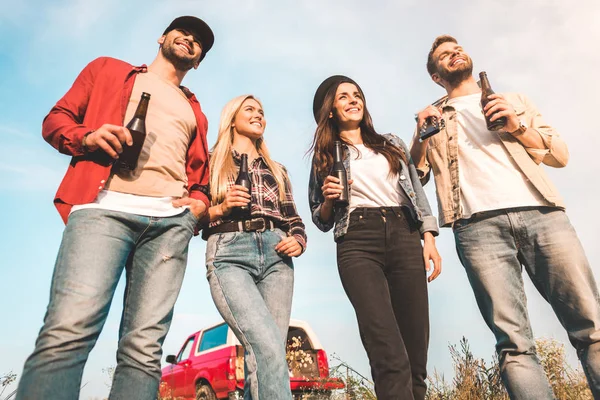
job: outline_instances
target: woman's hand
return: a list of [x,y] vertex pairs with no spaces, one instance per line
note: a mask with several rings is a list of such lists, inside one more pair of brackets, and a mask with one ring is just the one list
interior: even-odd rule
[[[342,192],[343,187],[340,183],[340,179],[330,175],[326,177],[326,178],[321,188],[322,193],[325,198],[325,202],[333,205],[334,201],[339,198]],[[351,178],[348,182],[348,186],[352,184]]]
[[423,236],[424,241],[423,250],[423,257],[426,271],[429,272],[431,271],[431,261],[433,264],[433,271],[428,278],[428,282],[430,282],[437,278],[440,274],[442,270],[442,261],[441,257],[438,252],[435,243],[435,238],[431,232],[425,232]]
[[[325,199],[321,207],[321,217],[320,217],[322,221],[329,221],[332,216],[333,208],[335,201],[340,195],[343,189],[343,186],[339,184],[339,179],[330,175],[326,177],[323,186],[322,184],[321,190]],[[352,184],[353,180],[351,179],[347,181],[349,186]]]
[[299,256],[302,252],[302,246],[298,242],[292,235],[283,239],[276,245],[275,250],[279,253],[284,255],[288,257],[295,257]]
[[223,202],[219,204],[221,211],[222,216],[228,216],[235,207],[241,207],[247,205],[251,200],[251,196],[248,192],[248,189],[242,186],[238,185],[234,185],[229,188],[226,194]]

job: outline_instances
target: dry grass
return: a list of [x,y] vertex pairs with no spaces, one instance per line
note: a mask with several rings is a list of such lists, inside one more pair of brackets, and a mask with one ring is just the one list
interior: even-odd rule
[[[449,383],[436,370],[428,379],[429,388],[425,400],[510,400],[501,380],[498,360],[495,355],[489,363],[483,359],[475,358],[470,349],[467,339],[463,337],[458,345],[450,345],[449,350],[454,364],[454,377]],[[573,368],[566,363],[564,345],[552,339],[537,339],[536,344],[536,350],[553,390],[557,400],[593,400],[584,375],[581,370]],[[346,388],[332,392],[330,400],[372,400],[376,399],[371,381],[359,373],[333,353],[331,358],[332,364],[329,374],[344,381]]]
[[[447,382],[444,377],[436,371],[428,379],[429,388],[425,400],[510,400],[501,381],[498,361],[495,355],[489,364],[483,359],[474,358],[467,340],[464,336],[458,345],[450,345],[449,349],[454,365],[454,377],[451,382]],[[594,400],[589,389],[585,376],[581,370],[573,368],[566,362],[564,345],[552,339],[537,339],[536,344],[536,350],[555,395],[558,400]],[[343,380],[346,385],[344,389],[332,392],[331,400],[372,400],[376,399],[371,381],[356,371],[334,354],[332,358],[331,376]],[[0,376],[0,399],[6,389],[16,381],[16,374],[10,372]],[[108,368],[102,371],[111,376],[115,369]],[[318,395],[314,398],[323,398]],[[173,399],[169,397],[161,399]]]
[[[11,371],[8,373],[0,375],[0,398],[2,398],[2,396],[7,388],[13,384],[16,381],[17,375]],[[7,399],[8,398],[13,396],[14,392],[7,395]]]
[[[483,359],[476,359],[470,350],[467,339],[463,337],[458,347],[454,345],[449,346],[454,366],[455,376],[451,383],[446,382],[444,378],[435,370],[433,376],[429,376],[429,388],[426,399],[431,400],[505,400],[509,399],[500,377],[500,372],[497,358],[494,356],[489,366]],[[565,360],[564,345],[552,339],[537,339],[536,344],[536,349],[541,362],[555,395],[558,400],[593,400],[584,375],[579,369],[573,369]]]

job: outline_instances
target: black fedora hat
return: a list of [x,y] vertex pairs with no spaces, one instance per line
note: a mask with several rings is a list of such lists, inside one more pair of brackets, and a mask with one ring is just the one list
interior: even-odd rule
[[202,46],[202,54],[200,60],[204,58],[206,54],[212,47],[214,43],[214,35],[210,27],[202,20],[193,16],[180,16],[182,17],[175,18],[165,30],[163,34],[164,35],[175,29],[182,29],[194,35],[200,42]]
[[313,114],[316,122],[318,123],[318,112],[324,101],[325,97],[329,90],[333,88],[337,89],[338,86],[342,83],[350,83],[354,84],[358,89],[359,86],[355,81],[350,78],[346,76],[340,75],[335,75],[329,77],[322,82],[317,89],[314,96],[313,103]]

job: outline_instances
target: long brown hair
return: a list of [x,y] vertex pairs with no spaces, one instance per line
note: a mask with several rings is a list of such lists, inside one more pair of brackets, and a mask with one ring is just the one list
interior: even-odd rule
[[[334,118],[330,118],[338,85],[333,85],[327,92],[317,114],[317,126],[311,146],[307,153],[313,152],[316,171],[323,179],[329,174],[333,164],[335,140],[339,140],[349,146],[354,147],[353,144],[341,138],[338,125],[334,114]],[[400,160],[408,163],[407,157],[403,150],[391,144],[381,135],[375,131],[370,113],[368,111],[365,97],[361,88],[356,84],[356,86],[363,100],[363,118],[359,125],[364,145],[376,153],[384,155],[390,166],[390,174],[400,174],[401,168]]]

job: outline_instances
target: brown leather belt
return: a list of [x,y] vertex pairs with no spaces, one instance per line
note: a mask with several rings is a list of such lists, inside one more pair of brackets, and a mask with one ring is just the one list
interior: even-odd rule
[[265,218],[254,218],[252,219],[226,222],[211,228],[204,228],[203,236],[207,237],[213,234],[219,233],[236,232],[263,232],[268,229],[271,230],[282,227],[280,223],[271,219]]

